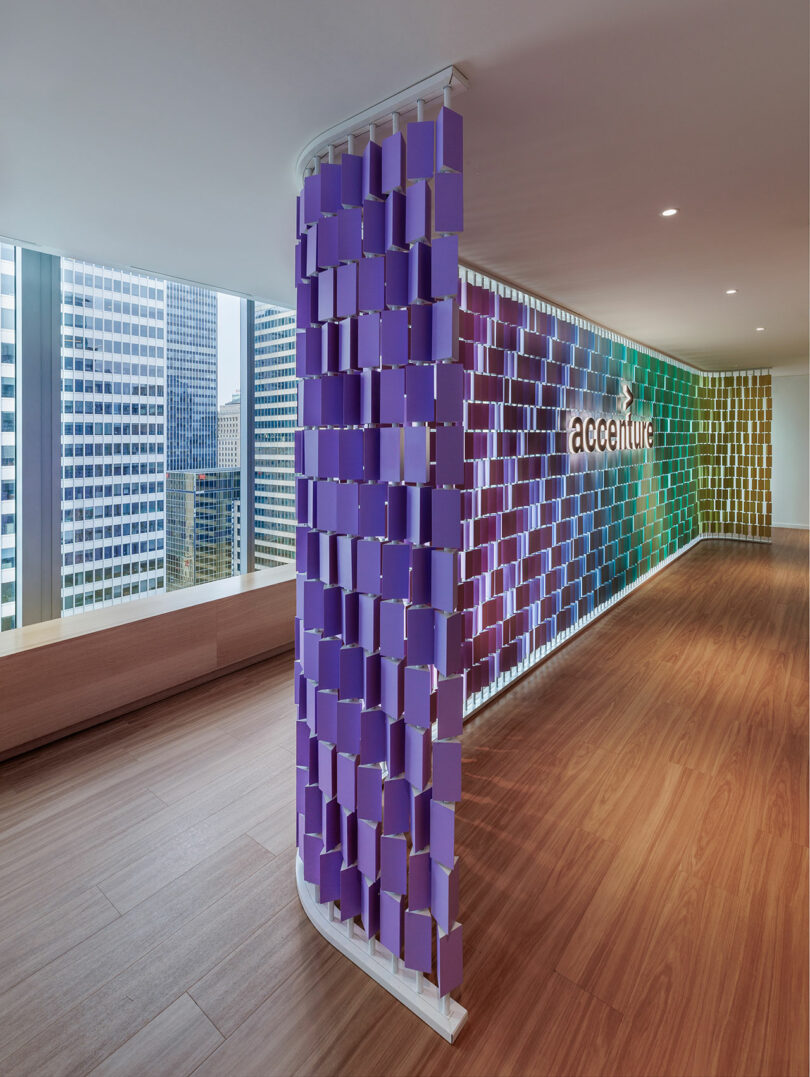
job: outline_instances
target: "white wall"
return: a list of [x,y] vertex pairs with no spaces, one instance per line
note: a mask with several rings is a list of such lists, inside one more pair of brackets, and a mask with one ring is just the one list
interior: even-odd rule
[[807,527],[809,522],[808,495],[809,476],[808,461],[810,450],[808,435],[808,397],[810,393],[810,381],[807,374],[774,376],[772,381],[773,413],[772,441],[773,449],[772,488],[774,526],[787,525]]

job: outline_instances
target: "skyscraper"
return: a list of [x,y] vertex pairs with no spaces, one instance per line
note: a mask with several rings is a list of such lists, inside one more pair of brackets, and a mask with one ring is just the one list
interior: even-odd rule
[[217,293],[203,287],[166,281],[166,287],[167,470],[201,470],[213,468],[216,464],[217,378]]
[[15,247],[0,244],[0,630],[13,628],[16,624],[16,342],[15,330],[16,284]]
[[232,399],[219,407],[217,418],[217,432],[216,436],[217,462],[217,467],[239,467],[241,452],[241,414],[240,391],[233,393]]
[[295,535],[294,431],[297,423],[297,381],[295,371],[295,311],[258,302],[255,308],[255,414],[255,560],[257,567],[269,567],[284,564],[294,559]]
[[215,468],[204,472],[189,470],[170,471],[167,476],[166,504],[167,508],[167,571],[166,584],[169,591],[212,581],[233,575],[238,544],[237,533],[237,519],[240,484],[239,468]]
[[164,589],[164,476],[166,468],[165,405],[165,282],[134,271],[124,271],[62,258],[61,352],[62,362],[62,605],[64,615],[111,604]]

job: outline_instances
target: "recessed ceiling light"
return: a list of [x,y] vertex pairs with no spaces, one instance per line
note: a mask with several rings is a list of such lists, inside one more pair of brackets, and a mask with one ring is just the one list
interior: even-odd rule
[[756,327],[756,331],[758,332],[762,332],[765,331],[765,327]]
[[737,294],[737,289],[735,288],[730,288],[732,289],[727,289],[725,292],[726,295],[732,295]]
[[670,217],[675,215],[679,212],[677,208],[668,208],[661,211],[661,217]]

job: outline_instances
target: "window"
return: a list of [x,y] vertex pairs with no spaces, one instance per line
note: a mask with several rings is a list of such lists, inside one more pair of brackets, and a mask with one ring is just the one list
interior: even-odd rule
[[297,385],[295,369],[295,347],[296,319],[295,312],[284,308],[257,302],[255,309],[254,348],[255,389],[254,408],[255,470],[255,558],[257,567],[274,567],[293,561],[295,556],[295,500],[294,433],[297,423]]
[[[61,494],[58,527],[62,615],[69,615],[226,577],[255,562],[257,568],[293,561],[295,533],[294,432],[297,420],[297,381],[295,371],[295,312],[146,274],[3,246],[0,250],[0,575],[3,628],[15,626],[21,591],[34,595],[44,566],[31,563],[16,521],[49,510],[50,501],[44,485],[41,504],[18,504],[21,432],[35,431],[42,415],[59,419],[60,456],[51,475]],[[21,386],[16,326],[18,315],[59,326],[59,349],[53,367],[56,414],[44,380],[33,376]],[[242,370],[250,370],[251,430],[243,432]],[[25,297],[29,258],[32,280],[60,280],[56,295],[32,283],[29,307]],[[48,608],[49,596],[29,603],[32,609]],[[252,326],[252,340],[244,340],[245,325]],[[22,421],[28,407],[33,426]],[[36,436],[31,446],[46,444]]]
[[0,244],[0,630],[14,628],[17,622],[16,597],[16,398],[16,249],[8,245]]

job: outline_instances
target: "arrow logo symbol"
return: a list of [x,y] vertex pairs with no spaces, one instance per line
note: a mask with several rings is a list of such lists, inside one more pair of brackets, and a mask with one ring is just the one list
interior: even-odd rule
[[624,384],[622,388],[625,398],[625,402],[624,406],[625,410],[629,412],[632,406],[634,399],[634,394],[627,384]]

